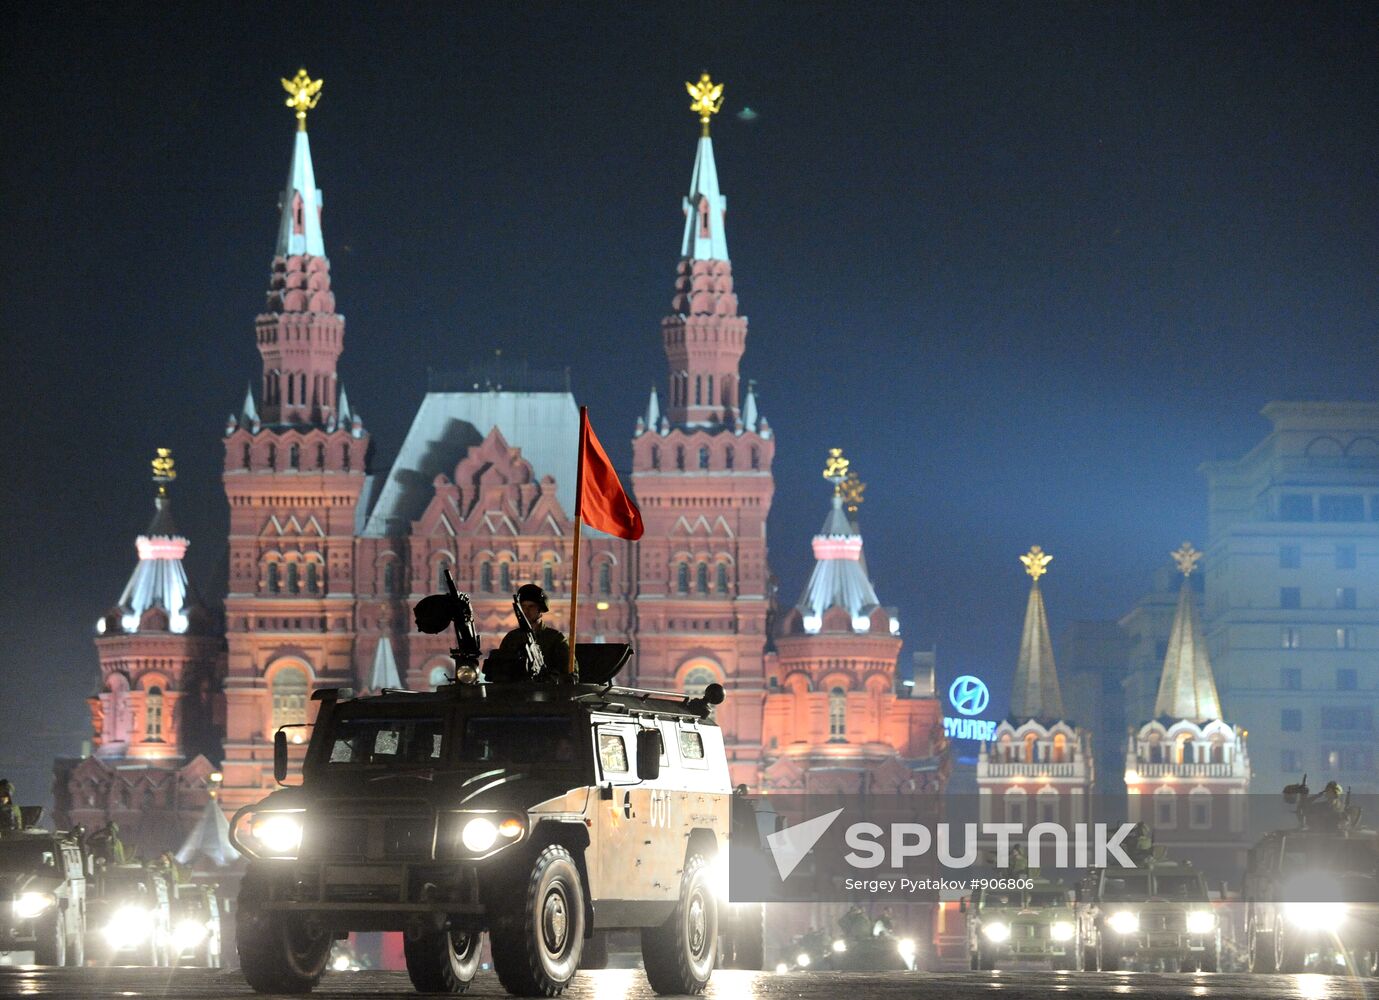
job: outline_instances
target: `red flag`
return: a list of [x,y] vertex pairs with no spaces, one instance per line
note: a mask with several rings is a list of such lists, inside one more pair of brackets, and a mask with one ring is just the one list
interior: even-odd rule
[[587,409],[581,407],[579,490],[576,513],[585,524],[612,535],[631,540],[638,540],[645,533],[640,511],[624,489],[612,464],[594,432],[588,418]]

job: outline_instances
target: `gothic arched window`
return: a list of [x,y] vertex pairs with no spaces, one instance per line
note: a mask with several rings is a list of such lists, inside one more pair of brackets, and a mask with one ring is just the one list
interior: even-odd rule
[[275,444],[269,444],[267,451],[267,465],[270,470],[275,470],[277,466],[277,450]]
[[660,451],[659,446],[652,446],[651,451],[651,468],[654,470],[660,470]]
[[760,453],[757,447],[753,446],[750,453],[751,461],[751,468],[754,470],[760,470]]
[[833,687],[830,692],[828,698],[829,738],[831,742],[844,742],[846,737],[846,691],[841,687]]
[[707,594],[709,587],[709,578],[708,567],[707,563],[699,562],[696,568],[696,588],[699,594]]
[[322,443],[317,445],[316,452],[316,467],[324,471],[326,464],[326,446]]
[[449,563],[445,560],[441,560],[437,566],[436,579],[436,589],[442,591],[446,590],[446,572],[449,568]]
[[717,404],[714,396],[714,376],[711,374],[707,376],[707,390],[705,400],[706,404],[713,406]]
[[342,445],[342,467],[345,472],[349,472],[351,468],[351,458],[350,447],[347,442]]
[[290,446],[289,453],[289,467],[295,470],[300,468],[300,446],[294,443]]
[[687,562],[681,561],[677,567],[677,591],[682,594],[688,593],[689,589],[689,567]]
[[162,741],[163,702],[163,695],[161,689],[155,686],[148,689],[145,701],[146,741]]
[[395,562],[391,560],[384,564],[383,579],[383,592],[390,595],[395,593],[397,588],[397,575]]
[[252,452],[250,444],[246,442],[243,447],[242,460],[243,469],[250,469],[252,466]]
[[726,469],[730,470],[734,469],[735,461],[735,455],[734,448],[730,445],[726,447],[725,454],[725,465]]
[[698,452],[698,467],[701,469],[708,469],[710,462],[710,454],[708,446],[701,446]]
[[320,586],[318,565],[315,561],[311,561],[306,564],[306,590],[308,593],[315,594],[319,592]]
[[720,562],[716,568],[717,579],[716,580],[716,589],[719,594],[727,594],[729,591],[729,582],[728,567],[726,563]]
[[279,566],[276,562],[270,562],[267,567],[267,589],[269,593],[276,594],[280,592]]
[[696,375],[694,383],[695,387],[695,405],[701,405],[702,401],[702,380],[701,376]]
[[289,593],[295,594],[299,592],[299,571],[297,563],[292,562],[287,564],[287,589]]
[[542,587],[548,594],[554,590],[554,582],[553,567],[550,562],[543,563],[542,574]]
[[711,668],[700,666],[696,666],[689,670],[685,676],[683,686],[684,693],[688,696],[695,697],[702,695],[708,684],[717,682],[717,676]]
[[683,446],[676,446],[676,469],[682,471],[685,469],[685,450]]
[[491,593],[493,590],[493,579],[492,564],[488,562],[484,562],[480,568],[480,591],[484,593]]
[[611,567],[608,562],[604,562],[599,565],[598,588],[598,594],[607,596],[611,594]]
[[502,593],[507,594],[512,593],[511,564],[505,561],[500,563],[499,569],[500,585],[500,589]]

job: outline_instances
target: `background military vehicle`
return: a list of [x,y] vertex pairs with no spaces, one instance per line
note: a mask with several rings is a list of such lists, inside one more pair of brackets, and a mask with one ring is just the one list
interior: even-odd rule
[[977,888],[959,907],[965,913],[970,967],[974,970],[991,970],[1003,958],[1026,959],[1048,959],[1055,970],[1080,970],[1081,944],[1077,917],[1073,904],[1073,889],[1033,874],[1009,880],[1029,887],[1004,889]]
[[1179,971],[1219,971],[1221,940],[1219,921],[1211,903],[1205,877],[1189,863],[1164,859],[1161,846],[1134,867],[1093,869],[1079,888],[1078,911],[1085,969],[1116,970],[1133,961],[1160,961]]
[[[79,837],[32,828],[19,831],[7,831],[0,835],[0,952],[33,951],[35,965],[79,966],[84,963],[86,925],[87,887],[84,852]],[[26,815],[26,825],[38,819],[32,811]]]
[[1244,887],[1248,962],[1251,972],[1301,972],[1311,964],[1318,969],[1336,968],[1335,956],[1343,956],[1346,965],[1367,975],[1379,975],[1379,832],[1359,827],[1359,811],[1340,801],[1328,801],[1322,796],[1310,797],[1305,783],[1287,787],[1284,799],[1298,808],[1299,826],[1266,834],[1249,852]]
[[173,885],[170,956],[174,964],[185,967],[219,968],[222,964],[221,941],[221,927],[216,885],[185,883]]
[[[451,594],[449,607],[417,624],[432,632],[438,616],[457,627],[456,675],[469,680],[424,693],[391,692],[356,699],[341,691],[316,691],[319,708],[301,770],[303,781],[235,814],[231,842],[251,860],[238,896],[237,943],[244,976],[258,992],[306,992],[319,982],[334,939],[352,931],[402,930],[411,981],[422,992],[461,992],[478,969],[481,934],[487,930],[495,972],[509,993],[557,996],[578,969],[584,939],[594,930],[638,929],[647,979],[658,993],[695,993],[706,985],[717,954],[717,908],[708,866],[727,842],[731,788],[720,729],[708,716],[724,692],[712,684],[700,698],[614,687],[611,682],[632,651],[622,644],[582,644],[576,649],[583,683],[474,683],[478,648],[465,595]],[[281,783],[287,775],[287,738],[281,729],[275,740],[275,774]]]
[[138,863],[96,865],[88,888],[87,955],[101,964],[112,965],[165,966],[172,964],[172,903],[171,888],[166,873],[158,868]]

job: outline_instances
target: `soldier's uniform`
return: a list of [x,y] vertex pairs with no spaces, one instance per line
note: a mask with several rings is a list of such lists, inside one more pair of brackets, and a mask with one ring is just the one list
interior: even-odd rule
[[0,780],[0,831],[12,830],[17,831],[23,829],[23,818],[21,809],[14,801],[13,787],[10,780]]
[[[561,682],[568,680],[578,682],[578,666],[576,662],[573,677],[567,672],[570,654],[569,645],[563,633],[538,621],[533,623],[536,642],[545,662],[546,670],[534,680]],[[519,626],[508,633],[503,639],[497,652],[500,658],[511,663],[522,664],[525,668],[526,636],[524,630]],[[536,584],[527,584],[518,589],[519,602],[531,601],[539,606],[543,613],[549,610],[545,592]],[[527,679],[531,676],[523,672],[520,677],[505,677],[501,679]]]

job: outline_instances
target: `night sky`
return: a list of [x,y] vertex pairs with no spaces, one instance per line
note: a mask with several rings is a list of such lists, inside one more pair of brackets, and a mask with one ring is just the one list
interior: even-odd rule
[[666,370],[657,325],[667,311],[697,133],[682,83],[706,69],[728,86],[714,134],[737,290],[751,330],[743,366],[778,437],[770,557],[787,603],[801,592],[829,492],[819,473],[827,447],[842,446],[869,487],[861,521],[881,601],[898,607],[908,651],[937,643],[941,678],[972,671],[998,680],[1013,670],[1028,581],[1015,557],[1037,542],[1056,557],[1043,583],[1053,629],[1123,614],[1184,537],[1205,544],[1204,460],[1243,454],[1268,431],[1259,409],[1271,399],[1374,400],[1379,366],[1376,203],[1379,9],[1365,4],[664,5],[511,4],[25,7],[6,18],[0,74],[0,323],[5,345],[3,518],[0,522],[0,771],[21,781],[21,800],[45,798],[51,756],[78,751],[98,673],[92,625],[119,596],[153,506],[147,466],[155,446],[171,446],[179,468],[174,507],[195,585],[212,600],[223,592],[226,509],[219,482],[224,421],[260,370],[252,323],[263,303],[294,123],[278,81],[303,65],[327,83],[309,123],[335,291],[348,325],[340,376],[373,435],[378,472],[400,444],[432,368],[453,369],[494,352],[570,373],[616,463],[627,466],[632,423]]

